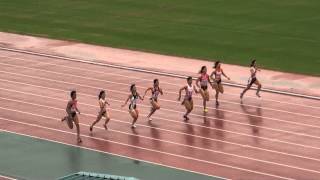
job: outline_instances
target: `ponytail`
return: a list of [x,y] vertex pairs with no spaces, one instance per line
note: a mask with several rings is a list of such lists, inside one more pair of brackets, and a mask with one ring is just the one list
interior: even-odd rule
[[132,91],[135,86],[135,84],[133,84],[130,86],[130,90],[132,93]]
[[204,70],[206,67],[207,66],[202,66],[199,72],[199,74],[202,74]]
[[250,68],[251,67],[253,67],[256,62],[256,59],[253,59],[251,62]]
[[220,62],[221,61],[216,61],[214,65],[215,70],[216,69],[218,65]]
[[102,95],[106,93],[105,92],[104,90],[101,90],[98,96],[99,99],[101,99]]

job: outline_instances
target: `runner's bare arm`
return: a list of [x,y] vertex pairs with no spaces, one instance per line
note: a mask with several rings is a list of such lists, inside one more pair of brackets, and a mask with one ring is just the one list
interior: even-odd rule
[[99,101],[100,111],[104,110],[104,109],[106,105],[106,103],[101,103],[103,102]]
[[212,82],[210,82],[211,87],[214,89],[214,81],[215,83],[214,77],[213,77],[216,71],[213,71],[210,76],[209,78],[209,82],[211,78]]
[[193,86],[195,93],[199,93],[198,89],[194,86]]
[[137,93],[137,94],[141,101],[142,100],[143,102],[144,98],[145,97],[141,97],[139,93]]
[[252,76],[254,73],[254,69],[251,68],[250,71]]
[[187,89],[187,86],[182,87],[179,91],[179,95],[178,100],[179,102],[181,98],[181,93],[182,91]]
[[144,98],[148,91],[152,90],[152,88],[150,87],[148,88],[147,88],[143,96],[143,98]]
[[221,68],[222,74],[222,75],[228,79],[229,80],[231,79],[226,75],[222,69]]
[[163,92],[161,88],[159,88],[160,94],[163,95]]
[[70,114],[71,113],[71,109],[72,103],[73,102],[69,101],[66,108],[67,113]]
[[213,76],[215,75],[216,71],[215,69],[211,74],[210,77],[211,79],[215,79]]
[[80,114],[80,109],[79,111],[78,107],[75,108],[78,113]]
[[200,78],[201,77],[197,78],[196,82],[196,86],[199,88],[200,87],[199,82],[200,82]]
[[131,97],[133,96],[131,95],[129,95],[124,104],[120,106],[122,107],[126,106],[126,105]]

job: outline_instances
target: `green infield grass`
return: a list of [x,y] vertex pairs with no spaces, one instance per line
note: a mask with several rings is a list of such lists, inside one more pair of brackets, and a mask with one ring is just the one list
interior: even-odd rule
[[204,59],[213,61],[219,59],[226,63],[244,65],[248,65],[251,57],[257,58],[259,65],[264,68],[282,71],[320,76],[320,0],[314,0],[75,0],[1,0],[0,5],[0,31],[41,36],[57,39],[65,39],[120,48],[131,49],[170,55]]

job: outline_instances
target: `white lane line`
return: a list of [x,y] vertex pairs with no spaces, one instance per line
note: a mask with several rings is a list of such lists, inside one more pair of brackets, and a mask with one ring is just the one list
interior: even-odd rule
[[7,176],[0,175],[0,178],[3,178],[7,180],[18,180]]
[[[290,178],[284,177],[258,171],[238,167],[220,163],[204,160],[199,159],[181,155],[166,152],[147,148],[142,147],[124,143],[119,142],[91,136],[81,134],[81,137],[85,137],[91,139],[99,140],[101,141],[108,142],[120,145],[129,147],[143,150],[152,152],[166,155],[180,158],[190,160],[197,161],[203,163],[220,166],[229,168],[257,174],[262,175],[279,178],[286,179],[292,179]],[[30,123],[27,123],[10,119],[0,117],[1,120],[3,120],[20,124],[28,125],[31,126],[59,132],[67,134],[76,135],[76,133],[69,132],[62,130],[57,129],[39,125]],[[27,114],[32,114],[32,115],[41,117],[45,117],[47,116],[38,115],[31,113],[29,113],[23,112]],[[59,121],[59,118],[55,120]]]
[[[320,173],[319,171],[303,168],[295,166],[288,165],[274,162],[265,160],[262,160],[245,156],[238,155],[230,153],[203,148],[192,146],[165,140],[158,139],[154,139],[158,141],[159,141],[176,145],[180,146],[184,146],[190,148],[198,149],[199,150],[208,151],[214,153],[226,155],[244,159],[246,159],[263,163],[274,165],[281,166],[289,168],[296,169],[309,172],[316,173]],[[60,120],[60,119],[53,117],[36,114],[24,111],[16,110],[15,110],[8,108],[0,107],[0,109],[4,109],[4,110],[17,112],[31,115],[36,116],[44,116],[44,117],[58,121]],[[56,109],[54,110],[64,111],[64,109],[61,109],[47,106],[39,105],[32,103],[26,103],[26,104],[43,107],[50,109]],[[84,115],[95,118],[96,117],[95,115],[83,113],[83,115]],[[90,125],[82,123],[78,123],[83,126],[90,127]],[[143,138],[145,137],[143,136],[138,136]],[[149,136],[148,139],[150,139]]]
[[[36,62],[40,64],[49,65],[66,68],[79,70],[84,71],[88,71],[88,69],[68,66],[51,63],[48,63],[40,62],[36,60],[32,60],[20,58],[3,56],[4,58],[17,59],[15,60],[27,61]],[[115,73],[111,73],[100,71],[90,70],[90,72],[92,72],[102,74],[107,74],[116,76],[123,77],[131,79],[135,79],[143,81],[151,82],[153,81],[149,79],[145,79],[137,77],[131,76],[127,76]],[[269,100],[264,98],[261,100],[277,102],[278,103],[282,103],[303,107],[318,109],[320,109],[320,107],[312,106],[301,104],[292,103],[280,101],[273,100]],[[304,116],[308,116],[306,115],[301,113],[297,113],[288,111],[275,109],[271,108],[257,106],[251,105],[244,105],[247,106],[259,108],[275,111],[290,113],[298,115],[299,114]],[[177,85],[177,83],[171,83],[163,81],[161,81],[161,84],[166,84],[179,87],[181,85]],[[219,101],[233,104],[241,105],[241,103],[238,103],[230,101],[225,100],[221,100]],[[239,97],[239,94],[234,94],[226,92],[224,94],[235,96]],[[259,100],[262,98],[258,98],[254,96],[251,96],[247,95],[246,97],[250,98],[259,99]],[[201,99],[201,97],[197,97],[195,98]]]
[[[184,122],[176,121],[164,118],[154,116],[153,118],[167,121],[175,123],[186,124],[193,126],[202,127],[200,128],[205,128],[213,130],[221,131],[239,135],[257,138],[274,142],[278,142],[293,145],[308,148],[320,150],[320,147],[316,147],[307,145],[302,145],[302,144],[284,141],[273,138],[269,138],[253,135],[242,133],[216,128],[200,125]],[[20,84],[21,84],[34,87],[46,89],[54,90],[62,92],[68,92],[70,91],[59,89],[51,88],[34,85],[28,84],[26,83],[16,82],[0,79],[0,81],[3,81],[11,83]],[[84,96],[92,97],[96,99],[96,96],[79,93],[80,94]],[[115,111],[124,112],[119,110],[113,109]]]
[[[39,137],[22,133],[19,133],[17,132],[4,129],[0,129],[1,131],[15,134],[32,138],[39,139],[51,142],[65,145],[79,148],[92,151],[101,153],[109,155],[117,156],[119,157],[126,158],[139,161],[156,165],[166,167],[184,171],[207,176],[217,178],[218,178],[229,180],[223,177],[215,176],[203,173],[190,170],[176,167],[163,164],[149,161],[123,155],[99,150],[98,149],[94,149],[87,147],[82,146],[68,143],[63,142],[49,139],[41,137]],[[10,121],[10,119],[5,119],[0,117],[0,119]],[[74,132],[73,134],[75,134]]]
[[[0,64],[8,66],[16,67],[24,69],[27,69],[39,71],[48,73],[57,74],[65,76],[69,76],[79,78],[90,80],[97,81],[105,83],[118,84],[116,85],[130,86],[130,84],[116,82],[112,81],[104,80],[82,76],[75,75],[68,73],[69,74],[52,71],[35,68],[21,66],[8,64],[6,63],[0,63]],[[258,106],[247,105],[238,103],[229,102],[227,103],[234,104],[240,104],[241,106],[256,107],[254,108],[266,109],[272,111],[276,111],[284,113],[292,114],[300,116],[308,117],[313,118],[320,119],[320,117],[306,114],[293,112],[281,110],[278,110],[270,108],[262,108]],[[257,117],[263,117],[263,116],[249,114],[247,113],[243,113],[236,111],[227,110],[222,108],[216,108],[208,107],[208,109],[210,109],[228,112],[232,113]],[[160,98],[164,101],[171,102],[178,104],[180,104],[178,102],[162,98]],[[164,92],[170,94],[174,94],[178,97],[178,93],[174,92],[166,91]],[[137,87],[146,89],[147,87],[137,85]],[[264,117],[265,118],[272,119],[276,119],[277,121],[277,118],[268,117]],[[117,91],[109,89],[112,91],[121,93],[121,91]],[[135,81],[136,85],[139,82],[143,81],[141,80],[139,81]],[[202,108],[202,106],[198,105],[194,105],[197,107]]]
[[[320,159],[312,158],[313,157],[302,156],[294,154],[277,151],[268,149],[261,148],[253,146],[251,146],[247,144],[243,144],[235,143],[227,141],[216,139],[200,136],[171,130],[155,127],[145,125],[137,123],[139,124],[137,125],[147,128],[159,130],[173,133],[178,134],[185,135],[198,138],[204,139],[217,142],[221,142],[247,148],[255,149],[268,152],[275,153],[283,155],[296,157],[305,159],[312,160],[320,162]],[[31,93],[26,93],[19,91],[11,90],[0,88],[1,90],[5,90],[11,92],[20,93],[22,94],[40,97],[54,100],[61,101],[65,102],[65,99],[55,98],[52,97],[39,95]],[[126,124],[131,124],[131,122],[118,120],[113,118],[112,117],[112,121],[114,121]],[[80,104],[92,107],[96,108],[98,107],[90,104],[82,103]],[[111,108],[109,108],[110,110],[126,113],[126,111],[115,110]],[[6,98],[0,97],[2,99],[17,101],[17,100],[10,99]],[[111,130],[112,131],[126,133],[121,131]],[[141,115],[147,115],[142,113],[141,113]],[[96,127],[99,129],[104,129],[102,128]],[[133,134],[131,135],[135,135],[137,134]]]
[[[186,75],[182,75],[166,72],[157,71],[151,70],[135,67],[131,67],[122,65],[110,64],[104,61],[103,63],[86,59],[68,57],[42,53],[23,50],[10,48],[2,47],[0,47],[0,50],[3,50],[25,54],[30,54],[36,56],[53,58],[66,60],[68,61],[81,63],[97,65],[97,66],[110,67],[120,69],[130,70],[136,72],[148,73],[160,75],[169,77],[182,78],[186,78]],[[269,92],[276,94],[286,95],[290,96],[306,98],[307,99],[320,100],[320,97],[316,96],[312,96],[308,95],[289,92],[270,89],[264,88],[262,88],[262,91]],[[241,84],[226,82],[222,83],[224,84],[232,87],[245,88],[246,86]]]
[[[166,140],[157,139],[153,139],[158,141],[185,147],[192,148],[200,150],[207,151],[214,153],[226,155],[244,159],[246,159],[263,163],[280,166],[286,167],[299,170],[306,171],[314,173],[319,173],[320,175],[320,171],[313,170],[299,167],[285,164],[278,163],[270,161],[253,158],[245,156],[238,155],[236,154],[228,153],[221,151],[204,148],[178,143]],[[65,109],[42,105],[33,103],[25,102],[26,101],[10,100],[17,102],[31,105],[40,107],[44,107],[50,109],[58,110],[59,111],[65,111]],[[15,110],[9,108],[5,108],[0,106],[0,109],[4,109],[8,111],[12,111],[26,114],[30,114],[36,116],[41,115],[39,116],[43,116],[45,115],[36,114],[25,111]],[[84,113],[81,114],[94,118],[96,118],[96,115]],[[46,116],[44,117],[58,121],[61,119],[59,119],[54,117]],[[78,123],[81,125],[88,127],[90,127],[90,125],[82,123]],[[9,100],[6,98],[0,98],[0,99],[4,99]],[[138,136],[144,138],[146,137],[144,136]],[[150,137],[146,138],[149,139],[150,139]]]
[[[204,118],[216,120],[221,120],[235,124],[239,124],[244,126],[257,127],[262,129],[266,129],[270,130],[275,131],[292,134],[299,136],[303,136],[320,139],[320,137],[304,133],[300,133],[289,131],[260,126],[249,124],[243,123],[225,119],[221,119],[212,117],[209,117],[201,115],[191,113],[190,115],[202,118]],[[104,89],[101,87],[95,87],[87,85],[85,85],[63,81],[55,80],[47,78],[43,78],[34,76],[25,75],[17,73],[13,73],[5,71],[0,71],[1,72],[18,76],[26,77],[31,78],[49,81],[57,83],[62,83],[66,84],[75,85],[82,87],[90,88],[99,90]],[[264,117],[266,119],[283,122],[290,124],[294,124],[296,125],[309,127],[316,128],[320,129],[320,126],[318,126],[307,124],[289,121],[274,118],[270,118]],[[184,114],[184,112],[177,111],[169,109],[163,108],[161,109],[164,110],[176,113]],[[110,100],[121,102],[123,102],[119,100],[111,99]],[[128,94],[126,93],[121,93],[124,94]],[[146,105],[142,105],[140,106],[144,106]]]

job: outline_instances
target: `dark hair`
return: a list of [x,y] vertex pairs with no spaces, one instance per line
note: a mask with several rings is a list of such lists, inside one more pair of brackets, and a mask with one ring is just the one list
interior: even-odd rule
[[252,59],[250,67],[251,67],[256,63],[256,59]]
[[71,98],[75,93],[76,95],[76,91],[74,90],[72,90],[70,94]]
[[187,81],[192,80],[192,77],[190,75],[188,78],[187,76]]
[[155,85],[157,81],[158,82],[160,81],[158,79],[154,79],[153,82]]
[[130,90],[132,93],[133,87],[135,87],[135,84],[133,84],[130,86]]
[[203,73],[203,72],[206,67],[207,66],[202,66],[199,72],[199,74]]
[[99,99],[101,99],[102,95],[106,93],[105,92],[104,90],[101,90],[98,96]]
[[217,67],[220,62],[221,61],[216,61],[214,65],[214,68],[218,68]]

